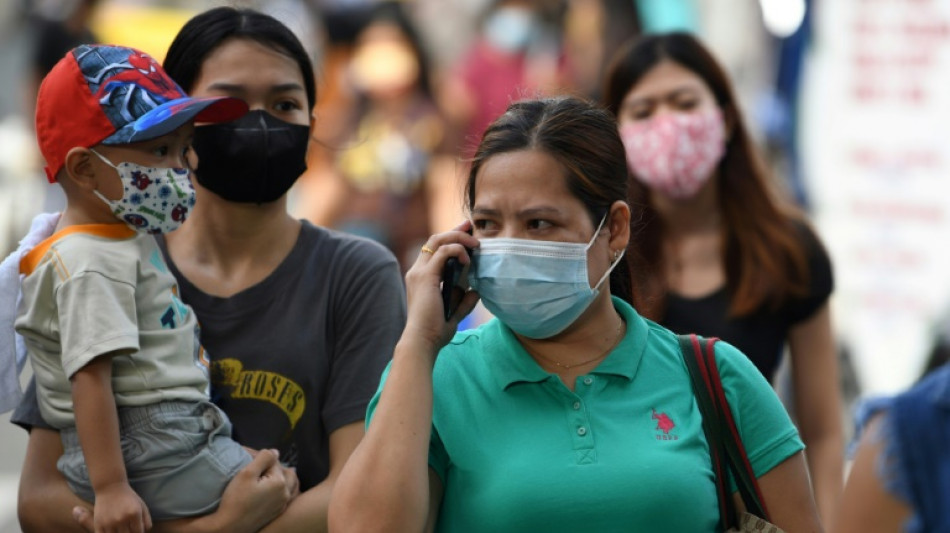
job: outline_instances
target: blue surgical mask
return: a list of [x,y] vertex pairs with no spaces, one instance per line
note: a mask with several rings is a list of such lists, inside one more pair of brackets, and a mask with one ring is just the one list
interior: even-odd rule
[[540,339],[553,337],[568,328],[590,305],[599,293],[599,288],[622,258],[623,252],[619,253],[607,271],[593,288],[589,285],[587,252],[596,239],[605,220],[605,216],[588,244],[505,238],[483,239],[475,250],[469,280],[471,287],[478,292],[483,303],[490,312],[514,331],[527,338]]

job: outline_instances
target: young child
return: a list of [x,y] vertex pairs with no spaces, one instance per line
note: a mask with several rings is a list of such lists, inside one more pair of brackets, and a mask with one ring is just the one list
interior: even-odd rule
[[213,512],[229,479],[252,459],[230,436],[231,427],[225,415],[209,401],[207,367],[198,339],[195,314],[177,297],[177,287],[151,234],[172,231],[184,220],[195,200],[186,158],[195,121],[207,123],[234,120],[248,111],[243,101],[231,98],[189,99],[148,54],[117,46],[79,46],[68,53],[44,79],[38,93],[35,128],[49,181],[61,184],[68,202],[54,234],[20,259],[23,299],[17,312],[16,329],[24,337],[35,373],[41,412],[46,421],[61,432],[64,452],[57,465],[78,497],[94,503],[95,530],[147,531],[153,521]]

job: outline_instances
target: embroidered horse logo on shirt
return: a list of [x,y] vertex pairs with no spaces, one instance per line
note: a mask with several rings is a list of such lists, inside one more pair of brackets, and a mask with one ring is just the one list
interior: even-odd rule
[[652,409],[652,419],[657,421],[657,425],[655,429],[663,431],[662,435],[658,433],[656,436],[657,440],[678,440],[678,436],[669,434],[670,431],[676,426],[672,419],[667,414],[662,412],[658,413],[655,409]]

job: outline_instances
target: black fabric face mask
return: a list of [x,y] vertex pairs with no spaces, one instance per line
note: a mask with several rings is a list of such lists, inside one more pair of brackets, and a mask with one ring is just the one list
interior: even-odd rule
[[274,201],[283,196],[306,169],[305,157],[308,146],[310,127],[285,122],[262,110],[254,110],[235,121],[196,127],[192,146],[199,159],[199,169],[194,173],[200,184],[228,201],[243,203],[265,203]]

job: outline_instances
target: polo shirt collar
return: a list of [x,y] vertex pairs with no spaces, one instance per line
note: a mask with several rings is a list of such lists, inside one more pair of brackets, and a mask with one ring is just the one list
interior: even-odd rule
[[649,332],[648,324],[634,309],[630,304],[616,296],[612,296],[614,306],[626,323],[626,333],[624,337],[607,358],[593,370],[591,374],[610,374],[620,376],[632,381],[636,373],[646,348]]
[[[499,387],[504,390],[517,383],[536,383],[551,379],[557,375],[549,373],[540,367],[520,343],[512,330],[495,318],[490,328],[496,341],[486,344],[486,357],[492,372]],[[649,330],[645,320],[637,314],[631,305],[614,295],[612,299],[614,306],[626,323],[626,335],[605,359],[590,373],[614,375],[633,380],[646,347]]]
[[538,383],[549,379],[552,375],[541,368],[519,342],[513,331],[495,317],[492,331],[497,335],[497,341],[485,346],[486,350],[485,356],[489,359],[489,367],[499,388],[504,390],[517,383]]

